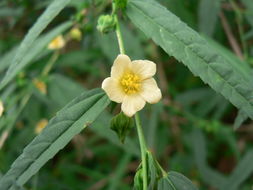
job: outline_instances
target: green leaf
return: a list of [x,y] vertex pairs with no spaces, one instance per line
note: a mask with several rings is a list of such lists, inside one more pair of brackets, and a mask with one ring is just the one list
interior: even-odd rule
[[66,104],[66,102],[68,102],[74,98],[78,94],[84,93],[85,89],[82,85],[70,78],[69,78],[66,76],[58,74],[54,74],[49,77],[48,90],[48,96],[52,102],[50,106],[52,106],[53,109],[57,108],[57,110]]
[[32,49],[35,41],[41,33],[47,26],[59,13],[70,1],[71,0],[54,0],[48,7],[29,31],[22,42],[14,58],[10,67],[7,72],[5,77],[1,83],[0,85],[0,89],[2,89],[15,75],[17,71],[16,67],[17,68],[19,68],[24,56],[28,53],[30,53],[29,51]]
[[240,110],[238,113],[234,122],[233,128],[235,129],[233,130],[236,130],[241,126],[244,121],[248,119],[247,114],[246,114],[242,111]]
[[69,141],[77,134],[81,132],[84,128],[91,124],[106,107],[110,102],[107,96],[100,89],[96,89],[84,93],[75,99],[65,106],[62,110],[58,112],[56,116],[52,119],[44,130],[25,148],[23,152],[16,160],[12,165],[10,169],[0,180],[0,184],[1,190],[6,190],[15,189],[15,186],[20,187],[24,184],[50,159],[59,151],[66,146]]
[[203,133],[199,130],[195,130],[191,135],[191,141],[193,146],[193,150],[196,163],[201,176],[206,183],[211,185],[212,186],[217,188],[220,189],[225,182],[226,181],[226,177],[220,173],[214,170],[208,165],[207,161],[206,142]]
[[249,117],[253,119],[253,84],[247,79],[251,76],[246,76],[225,57],[219,53],[216,49],[209,45],[206,40],[202,38],[199,34],[190,28],[177,17],[162,6],[152,0],[132,0],[128,2],[127,15],[133,22],[137,26],[149,37],[151,38],[167,52],[168,54],[173,56],[187,66],[193,74],[199,77],[216,91],[220,93],[234,105],[239,109],[243,110]]
[[[16,48],[14,48],[9,52],[1,59],[0,60],[0,64],[4,63],[0,66],[0,70],[2,70],[6,68],[6,67],[10,65],[10,66],[2,82],[4,84],[6,80],[6,84],[12,80],[22,69],[33,61],[37,59],[42,51],[46,49],[45,48],[49,43],[52,40],[58,35],[60,34],[69,28],[72,24],[71,22],[65,22],[51,31],[44,35],[40,37],[34,42],[33,47],[29,52],[29,53],[25,55],[16,67],[14,68],[10,71],[11,67],[12,69],[12,56],[14,56],[17,52]],[[10,74],[9,71],[11,72]]]
[[253,4],[251,0],[243,0],[240,2],[242,2],[246,9],[245,14],[245,16],[250,25],[253,27]]
[[253,158],[253,150],[251,150],[247,152],[247,153],[242,159],[229,177],[223,186],[222,190],[227,190],[227,189],[231,190],[235,190],[240,189],[242,189],[238,187],[248,178],[249,178],[253,171],[253,166],[252,162]]
[[218,15],[220,10],[220,5],[221,1],[219,0],[203,0],[201,1],[200,1],[198,17],[199,21],[199,31],[202,32],[207,35],[210,36],[212,35],[215,29],[216,24],[218,19]]
[[158,181],[158,190],[197,190],[197,189],[192,183],[189,179],[182,175],[182,174],[175,172],[171,171],[173,172],[169,172],[168,175],[164,177]]

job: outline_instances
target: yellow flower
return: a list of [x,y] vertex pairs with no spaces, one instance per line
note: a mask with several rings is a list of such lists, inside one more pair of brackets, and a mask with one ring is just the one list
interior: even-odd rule
[[48,48],[48,49],[53,50],[60,49],[64,47],[65,45],[65,41],[62,35],[60,35],[58,36],[49,43]]
[[105,91],[111,100],[118,103],[122,103],[121,108],[125,115],[132,117],[136,112],[140,110],[144,107],[146,102],[153,104],[158,102],[162,96],[160,89],[158,87],[156,82],[153,77],[156,72],[156,64],[150,61],[146,60],[139,60],[131,61],[127,55],[120,54],[115,60],[113,65],[111,69],[111,77],[106,78],[102,83],[102,87]]
[[1,117],[4,111],[4,108],[3,103],[0,99],[0,117]]
[[33,82],[36,87],[41,93],[45,95],[46,93],[47,95],[47,88],[46,84],[42,81],[38,79],[34,79]]
[[46,119],[42,119],[36,124],[35,133],[38,134],[47,126],[48,122],[48,120]]
[[70,36],[74,39],[80,41],[82,37],[82,33],[79,28],[72,28],[70,32]]

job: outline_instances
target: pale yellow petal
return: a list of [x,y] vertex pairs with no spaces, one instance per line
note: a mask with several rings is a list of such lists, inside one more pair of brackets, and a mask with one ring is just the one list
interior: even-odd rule
[[0,99],[0,117],[1,117],[4,111],[4,108],[3,103]]
[[104,80],[102,84],[102,88],[106,93],[108,95],[109,99],[115,102],[120,103],[122,102],[125,96],[125,95],[119,85],[117,80],[115,80],[111,77],[109,77],[105,79]]
[[60,49],[64,47],[65,45],[65,41],[62,35],[60,35],[58,36],[51,41],[48,46],[48,49],[53,50]]
[[119,55],[118,55],[114,62],[112,67],[111,70],[111,77],[116,78],[121,78],[125,71],[127,71],[131,69],[131,62],[130,58],[127,55],[121,54]]
[[136,60],[132,62],[132,69],[134,73],[138,74],[141,78],[143,80],[149,78],[150,78],[155,75],[156,71],[156,64],[154,62],[146,60]]
[[141,110],[145,105],[145,100],[139,95],[131,95],[129,96],[125,96],[125,97],[121,106],[122,111],[123,111],[126,116],[131,117],[137,112]]
[[149,103],[153,104],[159,102],[162,97],[161,91],[158,87],[156,81],[155,82],[154,78],[149,78],[151,79],[147,79],[143,81],[142,82],[142,90],[140,94],[144,99],[145,100]]

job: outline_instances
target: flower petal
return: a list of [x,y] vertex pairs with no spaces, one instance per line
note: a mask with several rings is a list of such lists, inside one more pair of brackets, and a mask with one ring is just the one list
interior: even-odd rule
[[147,79],[143,81],[142,82],[142,92],[140,94],[144,99],[145,100],[149,103],[153,104],[159,102],[162,97],[162,95],[160,89],[158,87],[156,82],[154,78],[149,78],[151,79]]
[[132,70],[141,77],[142,80],[149,78],[155,75],[156,71],[156,64],[154,62],[146,60],[136,60],[132,62]]
[[109,99],[115,102],[120,103],[123,101],[125,95],[119,85],[116,80],[115,80],[111,77],[109,77],[105,79],[104,80],[102,84],[102,88],[106,93],[108,95]]
[[119,55],[118,55],[114,62],[112,67],[111,70],[111,77],[116,78],[118,78],[122,76],[127,69],[128,71],[131,67],[131,62],[130,58],[127,55],[121,54]]
[[121,108],[125,115],[129,117],[132,117],[136,112],[141,110],[145,105],[145,100],[139,95],[131,95],[129,96],[125,96],[125,97],[121,106]]

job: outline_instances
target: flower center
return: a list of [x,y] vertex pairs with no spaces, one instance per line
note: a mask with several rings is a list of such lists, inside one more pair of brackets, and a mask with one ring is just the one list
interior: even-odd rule
[[125,73],[121,79],[120,81],[120,85],[122,86],[124,92],[129,95],[132,94],[134,94],[140,91],[140,77],[138,75],[131,73]]

